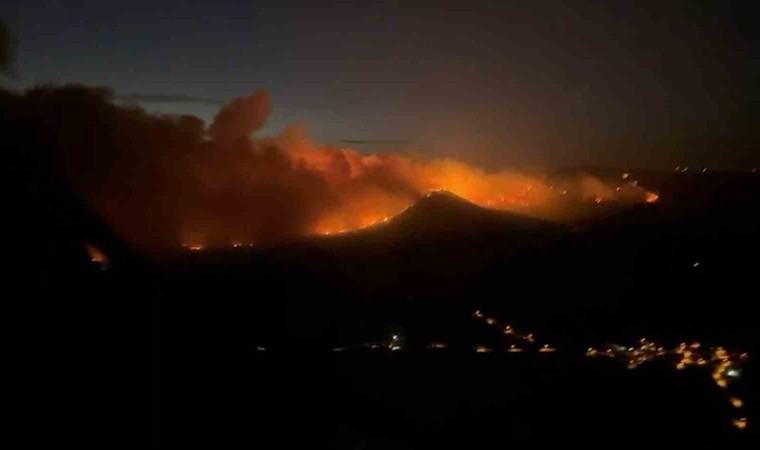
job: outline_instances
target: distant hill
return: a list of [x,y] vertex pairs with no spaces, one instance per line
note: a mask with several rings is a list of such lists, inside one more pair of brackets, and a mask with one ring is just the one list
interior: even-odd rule
[[432,252],[434,245],[457,246],[464,241],[451,241],[457,239],[481,241],[513,241],[530,236],[541,236],[563,230],[562,226],[504,211],[480,207],[457,195],[444,190],[430,192],[396,216],[385,222],[364,229],[328,236],[311,237],[307,241],[314,245],[332,248],[347,246],[366,245],[370,246],[374,243],[401,245],[410,244],[428,246]]
[[508,212],[480,207],[457,195],[445,190],[429,192],[418,201],[390,221],[387,231],[404,233],[415,232],[441,232],[462,231],[466,229],[475,230],[481,232],[485,230],[523,232],[551,231],[559,228],[548,222],[529,218]]

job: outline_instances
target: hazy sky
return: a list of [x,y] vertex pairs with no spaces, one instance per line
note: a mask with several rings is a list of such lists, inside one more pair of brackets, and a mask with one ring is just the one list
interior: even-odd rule
[[75,82],[112,87],[118,95],[134,95],[148,110],[195,114],[209,122],[221,103],[263,87],[271,93],[275,113],[265,131],[273,132],[291,121],[307,123],[310,134],[322,142],[371,139],[406,140],[423,153],[456,157],[492,169],[507,166],[546,166],[596,164],[621,164],[648,167],[669,167],[676,164],[744,166],[758,165],[758,132],[750,124],[758,119],[758,71],[750,13],[729,2],[629,2],[629,6],[612,6],[612,2],[453,2],[443,1],[325,2],[263,2],[259,1],[133,0],[126,2],[5,0],[0,10],[19,42],[15,65],[16,79],[5,83],[17,88],[44,82]]

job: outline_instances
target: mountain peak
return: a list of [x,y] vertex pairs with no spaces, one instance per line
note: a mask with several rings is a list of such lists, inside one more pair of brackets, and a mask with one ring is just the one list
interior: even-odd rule
[[427,193],[403,212],[394,218],[393,222],[396,226],[408,229],[439,231],[448,230],[466,230],[499,229],[532,229],[536,227],[544,228],[544,222],[508,212],[481,207],[456,194],[446,190],[435,190]]
[[471,210],[478,209],[483,209],[466,199],[450,191],[442,189],[430,191],[423,196],[409,208],[467,208]]

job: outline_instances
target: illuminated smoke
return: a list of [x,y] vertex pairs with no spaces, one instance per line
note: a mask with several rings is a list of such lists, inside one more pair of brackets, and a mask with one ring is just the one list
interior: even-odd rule
[[275,136],[263,137],[252,135],[263,126],[271,110],[270,98],[264,90],[234,100],[222,108],[209,127],[193,116],[154,116],[135,106],[115,104],[113,94],[107,89],[76,86],[34,88],[20,95],[2,97],[13,141],[65,178],[119,234],[140,247],[180,247],[199,248],[236,243],[268,244],[308,234],[336,233],[380,223],[402,211],[430,190],[445,189],[480,205],[548,219],[571,220],[578,215],[578,205],[655,201],[656,195],[648,193],[627,178],[612,186],[590,176],[552,178],[509,171],[489,172],[452,159],[423,160],[396,154],[364,154],[352,149],[314,143],[307,136],[303,127],[291,126]]

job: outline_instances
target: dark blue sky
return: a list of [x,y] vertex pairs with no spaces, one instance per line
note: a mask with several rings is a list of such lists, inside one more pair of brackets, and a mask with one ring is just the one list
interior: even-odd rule
[[6,0],[0,10],[19,42],[12,87],[21,88],[44,82],[74,82],[110,86],[118,95],[136,95],[149,110],[194,114],[210,121],[220,103],[263,87],[271,92],[275,112],[266,131],[272,132],[291,122],[304,122],[317,140],[336,143],[346,139],[409,139],[412,146],[427,154],[452,156],[494,169],[504,166],[547,166],[593,164],[620,164],[647,167],[669,167],[675,164],[739,166],[757,164],[757,132],[749,126],[757,116],[757,67],[749,67],[753,57],[749,13],[729,2],[654,2],[650,5],[611,6],[611,2],[446,2],[393,1],[374,2],[372,7],[356,6],[359,2],[278,2],[131,1],[127,2]]

